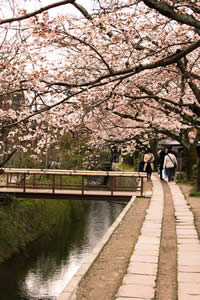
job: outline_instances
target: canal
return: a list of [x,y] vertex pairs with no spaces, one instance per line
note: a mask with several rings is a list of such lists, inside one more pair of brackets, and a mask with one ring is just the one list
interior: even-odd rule
[[84,210],[80,220],[76,220],[71,224],[67,223],[57,228],[52,236],[47,236],[39,240],[28,249],[25,254],[16,256],[16,257],[0,265],[0,300],[55,300],[79,268],[83,261],[85,261],[92,250],[112,223],[113,223],[124,207],[124,204],[96,201],[84,201]]

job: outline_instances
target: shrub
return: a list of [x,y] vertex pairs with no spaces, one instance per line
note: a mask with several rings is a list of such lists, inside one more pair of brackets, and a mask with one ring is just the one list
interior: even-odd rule
[[200,192],[198,191],[193,191],[191,192],[190,192],[189,196],[192,197],[200,197]]

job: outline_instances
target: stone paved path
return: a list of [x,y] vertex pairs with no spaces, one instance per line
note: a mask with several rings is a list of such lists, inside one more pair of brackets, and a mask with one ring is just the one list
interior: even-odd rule
[[160,182],[157,178],[153,177],[152,184],[153,182],[153,190],[151,203],[148,210],[142,229],[141,234],[138,240],[132,256],[130,262],[128,269],[121,286],[117,294],[117,300],[150,299],[154,298],[155,287],[155,283],[158,267],[159,252],[161,232],[162,219],[163,203],[163,198],[164,198],[162,186]]
[[197,233],[194,223],[193,215],[187,204],[185,199],[183,195],[178,186],[174,183],[170,183],[169,185],[174,203],[175,207],[176,225],[177,239],[178,251],[177,255],[178,269],[178,300],[200,300],[200,244]]
[[[158,268],[159,252],[161,233],[162,221],[163,201],[164,198],[162,186],[156,175],[152,179],[153,187],[153,191],[151,203],[144,222],[138,241],[131,257],[127,272],[123,279],[122,283],[116,295],[116,300],[149,300],[154,299],[155,295],[156,279]],[[174,204],[175,208],[177,243],[177,266],[178,300],[200,300],[200,244],[194,223],[193,215],[189,208],[183,195],[178,186],[173,181],[169,186]]]

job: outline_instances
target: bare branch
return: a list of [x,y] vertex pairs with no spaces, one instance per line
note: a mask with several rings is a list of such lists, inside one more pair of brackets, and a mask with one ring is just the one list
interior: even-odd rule
[[74,1],[73,6],[77,8],[85,17],[85,18],[90,19],[92,19],[90,15],[89,15],[87,11],[84,7],[77,3],[75,2],[77,1]]
[[0,25],[2,24],[11,23],[17,21],[21,21],[30,18],[39,14],[43,13],[43,12],[56,7],[68,4],[71,4],[77,8],[87,19],[91,19],[91,18],[87,12],[85,8],[84,8],[80,5],[76,3],[75,4],[75,0],[64,0],[62,1],[48,5],[44,7],[34,11],[35,12],[28,13],[21,16],[5,19],[0,20]]

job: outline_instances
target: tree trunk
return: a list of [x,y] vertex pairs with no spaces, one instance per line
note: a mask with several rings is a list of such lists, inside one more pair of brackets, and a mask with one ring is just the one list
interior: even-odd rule
[[200,191],[200,157],[198,157],[197,162],[197,191]]
[[0,163],[0,168],[4,166],[11,158],[15,153],[17,150],[18,149],[14,149],[11,153],[7,154],[6,158]]
[[158,144],[158,139],[155,138],[150,140],[150,144],[152,152],[153,153],[155,158],[154,165],[154,171],[158,169],[158,161],[157,150],[158,152],[157,148]]
[[184,168],[186,172],[187,179],[189,182],[192,178],[193,174],[193,166],[197,160],[196,146],[192,144],[189,144],[191,145],[187,148],[185,148],[184,155]]

